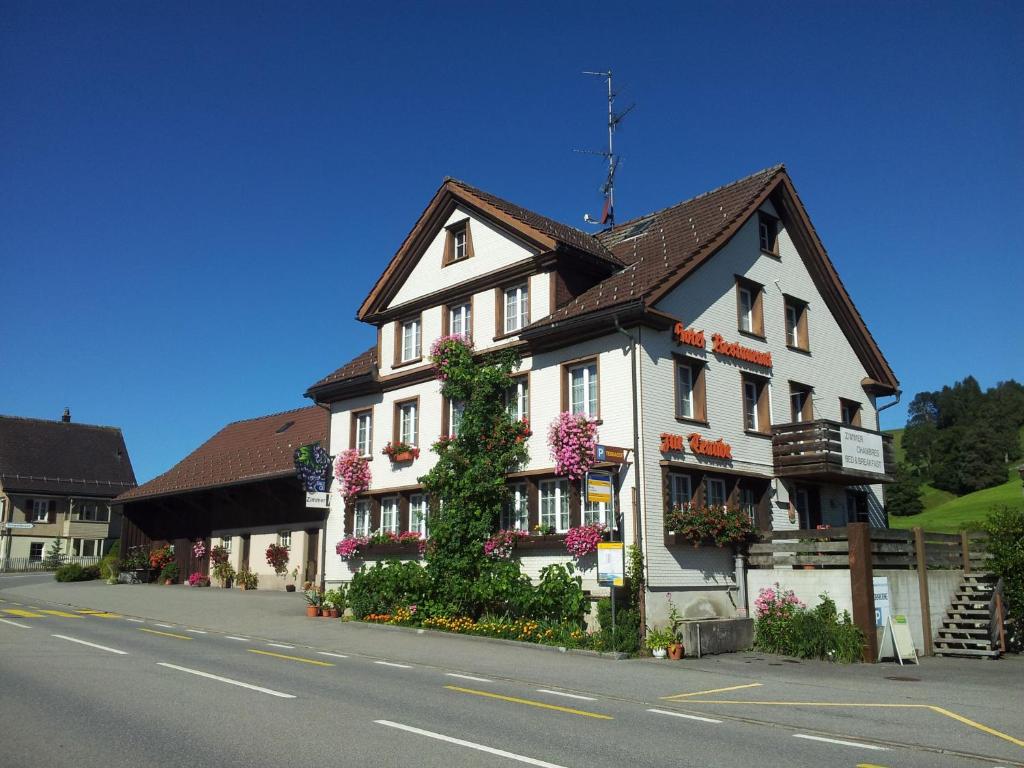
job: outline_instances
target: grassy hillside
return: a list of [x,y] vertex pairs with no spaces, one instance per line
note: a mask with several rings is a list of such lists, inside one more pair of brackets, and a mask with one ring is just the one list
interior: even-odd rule
[[[922,486],[922,501],[926,512],[958,498],[953,493],[935,488],[925,482]],[[893,435],[895,455],[898,462],[905,462],[905,453],[902,447],[902,439],[904,430],[902,429],[888,430],[887,434]],[[894,525],[892,527],[904,527]]]
[[962,529],[974,530],[979,529],[993,506],[1024,506],[1024,496],[1021,489],[1021,479],[1015,467],[1008,470],[1008,481],[1001,485],[979,491],[960,497],[955,497],[945,492],[931,489],[931,494],[926,490],[923,498],[927,499],[934,494],[944,494],[952,498],[929,509],[926,503],[926,511],[918,515],[905,517],[890,517],[890,527],[906,529],[918,526],[930,531],[950,533],[954,533]]

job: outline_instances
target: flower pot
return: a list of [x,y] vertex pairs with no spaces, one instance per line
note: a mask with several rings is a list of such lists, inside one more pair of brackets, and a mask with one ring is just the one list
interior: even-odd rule
[[329,610],[329,612],[330,618],[334,618],[335,619],[339,617],[339,613],[338,609],[334,608],[333,608]]
[[684,646],[680,643],[675,643],[667,647],[667,655],[670,660],[679,660],[683,657],[684,651]]
[[308,617],[315,617],[319,615],[319,609],[315,606],[309,605],[311,606],[307,606],[306,612]]
[[665,648],[652,648],[652,654],[654,658],[662,659],[666,658],[666,653],[667,653]]
[[398,463],[399,462],[405,462],[413,460],[413,453],[408,451],[404,451],[399,453],[395,454],[391,457],[392,462]]
[[293,584],[287,584],[284,589],[288,592],[295,592],[297,587]]
[[325,609],[321,609],[321,616],[325,618],[336,618],[336,612],[332,609],[323,608]]

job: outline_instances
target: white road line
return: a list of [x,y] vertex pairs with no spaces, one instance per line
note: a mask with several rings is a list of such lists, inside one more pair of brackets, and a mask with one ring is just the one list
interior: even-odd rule
[[485,678],[462,674],[454,673],[446,673],[446,676],[468,680],[480,682],[485,682],[490,683],[494,681],[486,678]]
[[509,752],[503,750],[410,726],[386,720],[376,720],[375,723],[409,732],[430,738],[454,744],[527,764],[544,768],[564,768],[564,766]]
[[32,628],[30,625],[26,625],[12,620],[6,619],[0,619],[0,623],[1,622],[18,627],[27,629]]
[[202,630],[194,629],[186,629],[185,631],[190,633],[201,634],[207,634],[207,632]]
[[379,665],[383,665],[393,667],[410,669],[412,665],[407,665],[403,664],[384,661],[375,661],[374,663]]
[[225,636],[226,638],[227,639],[245,642],[249,642],[249,639],[247,638],[235,636]]
[[342,654],[329,652],[319,651],[318,654],[330,657],[339,658],[348,658],[348,656]]
[[267,646],[285,649],[294,649],[294,646],[285,644],[277,643],[273,643],[267,642]]
[[869,749],[879,751],[889,751],[889,748],[879,746],[856,742],[834,739],[803,734],[793,734],[794,738],[830,743],[839,745]]
[[174,625],[163,623],[155,623],[155,627],[156,626],[164,628],[174,628]]
[[281,698],[294,699],[294,695],[270,689],[217,675],[164,662],[156,662],[159,666],[180,671],[218,681]]
[[558,696],[580,700],[591,701],[596,701],[594,697],[579,695],[548,689],[536,689],[537,692]]
[[143,619],[131,618],[126,618],[126,621],[136,623],[145,623]]
[[82,640],[59,634],[54,634],[51,636],[61,639],[98,649],[113,653],[120,655],[127,655],[127,652],[120,650]]
[[652,713],[671,716],[698,721],[718,724],[722,722],[721,720],[676,712],[658,709],[647,709],[647,711]]

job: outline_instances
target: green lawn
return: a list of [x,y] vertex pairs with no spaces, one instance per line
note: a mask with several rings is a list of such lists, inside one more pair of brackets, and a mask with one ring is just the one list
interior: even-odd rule
[[[1008,481],[1001,485],[979,491],[960,497],[925,486],[923,498],[926,506],[926,511],[918,515],[906,517],[891,516],[889,522],[892,528],[908,529],[917,526],[936,532],[954,533],[962,529],[976,530],[980,528],[993,506],[1024,506],[1024,496],[1019,475],[1015,466],[1008,469]],[[949,500],[941,501],[934,507],[928,505],[942,494]]]

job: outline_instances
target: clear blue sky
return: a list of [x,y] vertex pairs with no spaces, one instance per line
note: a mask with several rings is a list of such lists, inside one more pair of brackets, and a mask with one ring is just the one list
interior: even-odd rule
[[[910,397],[972,373],[985,385],[1024,374],[1021,310],[1024,233],[1024,3],[939,3],[574,3],[465,4],[4,2],[0,14],[0,413],[57,419],[67,404],[77,421],[121,425],[140,481],[162,472],[228,422],[303,405],[304,388],[374,342],[374,331],[354,321],[355,310],[445,175],[453,175],[570,224],[600,210],[601,161],[571,152],[604,142],[603,83],[580,75],[580,69],[614,68],[626,102],[638,103],[617,138],[624,159],[617,186],[619,219],[655,210],[780,161],[786,163],[834,262]],[[889,410],[882,426],[901,426],[905,411]]]

